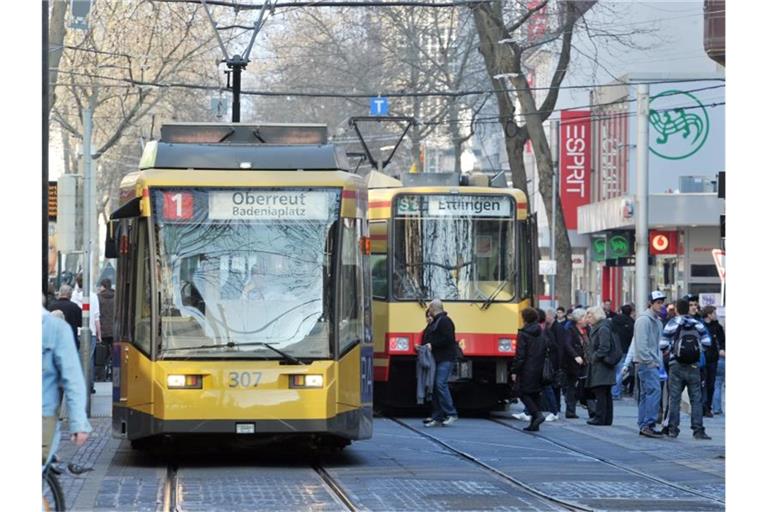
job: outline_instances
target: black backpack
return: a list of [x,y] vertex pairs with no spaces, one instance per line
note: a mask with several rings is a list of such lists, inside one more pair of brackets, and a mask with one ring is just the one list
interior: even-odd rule
[[701,337],[694,322],[690,321],[684,320],[677,332],[672,347],[672,352],[678,362],[684,364],[690,364],[699,363],[701,358]]

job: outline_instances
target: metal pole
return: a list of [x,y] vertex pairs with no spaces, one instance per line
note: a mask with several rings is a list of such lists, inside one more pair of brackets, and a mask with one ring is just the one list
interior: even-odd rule
[[80,348],[80,357],[86,384],[87,392],[86,411],[89,418],[91,415],[91,383],[92,375],[90,362],[91,342],[90,319],[91,243],[91,219],[93,211],[94,198],[91,194],[93,177],[92,176],[91,146],[92,128],[92,120],[94,97],[90,96],[86,107],[83,113],[83,156],[82,154],[84,181],[83,194],[83,275],[82,284],[83,288],[82,307],[82,322]]
[[240,102],[241,80],[241,73],[242,69],[239,65],[233,66],[233,99],[232,122],[240,122]]
[[[559,163],[558,156],[559,148],[558,144],[559,128],[559,121],[553,121],[550,125],[551,129],[550,146],[552,158],[552,198],[550,222],[550,258],[556,262],[556,209],[558,189],[558,171]],[[551,286],[551,302],[554,307],[555,301],[555,290],[556,274],[553,274]]]
[[637,88],[638,112],[637,157],[636,197],[637,205],[636,227],[635,288],[635,301],[638,311],[642,311],[644,305],[647,304],[649,279],[648,264],[648,209],[649,169],[648,165],[649,149],[649,84],[639,84]]
[[49,25],[48,18],[49,14],[48,1],[44,1],[42,5],[42,75],[43,80],[42,89],[43,104],[42,109],[42,206],[42,293],[47,296],[48,282],[49,235],[48,214],[48,191],[49,169],[48,165],[49,121],[49,61],[48,57],[49,45]]

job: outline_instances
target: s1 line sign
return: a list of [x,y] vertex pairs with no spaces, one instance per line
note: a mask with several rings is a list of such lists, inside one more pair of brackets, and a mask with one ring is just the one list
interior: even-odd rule
[[577,208],[590,202],[591,115],[590,111],[563,111],[561,115],[560,134],[560,193],[565,222],[567,229],[577,229]]

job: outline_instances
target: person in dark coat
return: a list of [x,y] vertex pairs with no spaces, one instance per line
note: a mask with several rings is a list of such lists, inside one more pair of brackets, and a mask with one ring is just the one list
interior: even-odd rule
[[586,377],[586,371],[585,348],[588,342],[588,329],[586,321],[586,310],[578,308],[572,311],[572,320],[568,321],[565,327],[565,340],[563,346],[563,356],[561,362],[561,368],[566,372],[566,385],[565,394],[567,419],[579,419],[576,413],[577,391],[578,380]]
[[450,391],[448,381],[458,357],[457,343],[455,339],[455,325],[444,310],[441,300],[435,299],[430,304],[428,310],[432,318],[431,322],[424,332],[423,344],[432,352],[436,365],[434,390],[432,400],[432,421],[427,421],[424,426],[431,427],[439,425],[449,425],[458,420],[458,413],[454,405]]
[[614,386],[612,388],[612,395],[614,400],[620,400],[622,397],[622,381],[623,379],[621,371],[633,337],[634,331],[634,307],[630,304],[626,304],[621,307],[620,312],[610,320],[615,332],[621,341],[623,357],[616,366],[616,378]]
[[513,370],[516,375],[516,381],[521,399],[531,417],[530,425],[523,429],[527,431],[538,431],[545,418],[539,408],[540,395],[543,388],[542,377],[546,348],[546,341],[539,323],[539,314],[534,308],[525,308],[521,313],[525,325],[518,331],[516,356],[513,362]]
[[78,350],[80,345],[78,333],[78,328],[82,327],[82,309],[75,303],[71,299],[73,292],[72,286],[67,285],[61,285],[57,299],[48,303],[48,311],[61,310],[64,315],[66,321],[70,326],[73,332],[75,344]]
[[725,334],[723,328],[719,323],[717,319],[716,310],[715,306],[705,306],[701,312],[704,324],[708,331],[711,339],[711,344],[705,351],[705,365],[702,370],[702,381],[704,385],[704,397],[703,417],[713,417],[712,408],[718,364],[720,357],[720,353],[724,350],[725,342]]
[[592,325],[586,352],[588,366],[586,386],[591,390],[595,397],[596,403],[594,417],[586,422],[591,425],[611,425],[613,418],[613,404],[610,389],[615,381],[615,365],[610,365],[604,362],[604,358],[611,352],[611,327],[602,307],[597,306],[587,309],[587,321]]

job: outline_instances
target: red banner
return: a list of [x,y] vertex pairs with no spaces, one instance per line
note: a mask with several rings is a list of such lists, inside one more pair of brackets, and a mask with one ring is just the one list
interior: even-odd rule
[[567,229],[577,229],[577,208],[590,202],[591,128],[591,111],[563,111],[561,115],[560,134],[560,197]]

